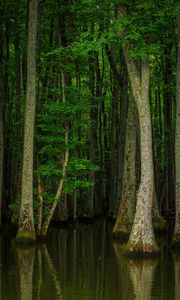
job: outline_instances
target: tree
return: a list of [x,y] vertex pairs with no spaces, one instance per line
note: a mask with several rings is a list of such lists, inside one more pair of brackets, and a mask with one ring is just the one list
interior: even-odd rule
[[[1,41],[0,46],[0,228],[1,226],[1,220],[2,216],[1,215],[2,204],[2,200],[3,176],[3,166],[4,162],[3,158],[4,154],[4,145],[3,141],[4,137],[3,138],[4,128],[4,124],[3,105],[4,99],[3,78],[3,37],[3,26],[2,19],[1,17],[0,24],[0,37]],[[0,13],[2,17],[2,5],[0,2]]]
[[22,181],[21,202],[19,219],[18,232],[16,238],[16,242],[31,242],[35,240],[34,216],[33,215],[33,157],[34,132],[35,112],[35,101],[36,97],[35,90],[36,64],[36,47],[37,25],[38,0],[32,0],[29,4],[28,42],[27,47],[27,82],[26,97],[25,116],[24,137],[23,160]]
[[178,12],[177,19],[177,40],[178,44],[177,51],[177,61],[176,82],[176,124],[175,145],[175,163],[176,173],[175,177],[176,185],[175,184],[176,190],[175,192],[176,196],[176,212],[175,225],[174,234],[173,238],[172,243],[174,246],[180,244],[180,167],[179,169],[180,161],[180,17],[179,10],[180,6],[178,4],[177,9],[177,14]]
[[[155,240],[152,223],[152,202],[154,183],[153,158],[152,147],[152,142],[151,121],[149,99],[149,60],[148,55],[146,52],[142,58],[134,59],[131,57],[128,43],[123,43],[122,47],[126,63],[131,84],[132,91],[137,107],[139,119],[140,133],[141,174],[140,183],[137,194],[136,212],[126,251],[131,255],[136,253],[151,255],[159,251],[158,250]],[[124,18],[126,11],[126,6],[119,6],[118,11],[118,18]],[[119,34],[123,37],[123,33]]]

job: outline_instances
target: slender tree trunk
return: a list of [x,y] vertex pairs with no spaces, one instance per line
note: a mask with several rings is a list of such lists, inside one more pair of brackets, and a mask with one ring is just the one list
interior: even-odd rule
[[116,201],[117,181],[117,140],[116,135],[117,127],[117,123],[118,101],[119,94],[118,91],[118,84],[115,78],[114,79],[113,85],[114,83],[113,91],[111,109],[111,124],[110,143],[110,154],[109,158],[110,162],[110,179],[109,177],[110,182],[110,186],[109,203],[109,211],[108,215],[113,218],[115,211],[116,205]]
[[[180,245],[180,166],[180,116],[180,16],[178,13],[177,20],[177,39],[178,43],[177,60],[177,64],[176,85],[176,124],[175,145],[175,158],[176,174],[175,179],[176,185],[176,192],[175,190],[176,196],[176,212],[175,225],[174,234],[172,242],[173,245]],[[180,5],[178,5],[178,8],[180,8]]]
[[[128,76],[126,66],[124,66],[122,74],[122,78],[121,82],[122,82],[121,88],[120,103],[120,112],[119,125],[117,128],[118,132],[117,133],[118,137],[118,141],[117,152],[118,150],[117,161],[118,168],[117,173],[117,189],[116,193],[115,210],[114,217],[117,217],[119,206],[120,201],[123,187],[124,166],[125,158],[125,154],[126,134],[126,128],[127,124],[126,124],[128,109]],[[123,62],[125,63],[124,59]]]
[[[94,54],[92,51],[89,55],[89,86],[91,101],[91,105],[92,105],[90,113],[91,126],[90,131],[90,149],[91,147],[90,155],[90,159],[95,165],[96,163],[97,149],[97,141],[98,141],[97,137],[98,115],[96,99],[95,94],[95,61]],[[94,216],[94,205],[95,185],[95,180],[96,182],[95,173],[91,172],[89,176],[89,179],[93,184],[89,194],[89,200],[87,201],[86,210],[84,216],[85,217],[89,218],[93,218]]]
[[122,188],[122,192],[120,201],[119,210],[115,225],[113,229],[113,234],[116,236],[122,234],[129,234],[131,230],[133,222],[135,210],[136,188],[136,173],[135,169],[136,153],[136,144],[137,122],[137,109],[132,94],[129,98],[128,113],[126,129],[125,157],[124,160],[124,172]]
[[166,183],[165,206],[165,214],[170,215],[174,209],[175,197],[174,190],[175,192],[174,172],[175,174],[174,167],[175,163],[174,162],[174,129],[173,122],[174,118],[173,113],[173,99],[172,95],[170,91],[171,82],[171,78],[173,74],[172,63],[172,54],[173,52],[172,45],[169,45],[169,47],[166,47],[164,53],[164,67],[163,71],[164,83],[163,93],[164,103],[164,118],[165,150],[165,174],[166,178],[165,179]]
[[[59,204],[59,217],[58,215],[59,220],[64,222],[68,221],[68,213],[67,198],[67,194],[65,194],[61,199],[60,203]],[[65,76],[63,71],[61,71],[62,83],[62,88],[63,100],[64,104],[66,102],[66,98],[65,89],[66,88],[65,83],[66,85],[65,80]],[[65,128],[66,127],[66,133],[68,136],[68,128],[66,124]]]
[[[1,228],[1,223],[2,215],[1,217],[2,211],[2,199],[3,181],[3,165],[4,147],[4,141],[3,143],[4,137],[4,124],[3,119],[4,121],[3,110],[3,97],[4,93],[3,84],[3,29],[2,18],[0,18],[0,41],[1,39],[0,46],[0,226]],[[2,10],[0,5],[0,15],[2,15]]]
[[[16,92],[15,113],[15,119],[13,141],[15,146],[14,146],[12,150],[11,167],[11,175],[10,198],[10,202],[13,203],[17,203],[19,206],[20,193],[20,189],[18,189],[18,179],[20,168],[20,166],[22,162],[22,150],[21,146],[22,132],[22,128],[21,101],[20,102],[21,95],[21,64],[20,57],[19,34],[19,15],[18,17],[19,9],[19,0],[18,0],[15,6],[15,10],[14,31],[15,63],[16,77],[16,83],[15,81],[16,86],[15,88]],[[18,223],[18,216],[17,211],[13,211],[11,221],[12,223],[17,225]]]
[[102,134],[101,113],[101,104],[103,93],[103,80],[100,68],[99,57],[98,52],[95,52],[95,64],[96,84],[96,104],[98,107],[96,110],[96,115],[97,121],[96,119],[96,124],[98,127],[96,129],[97,135],[96,140],[98,148],[98,151],[95,163],[99,165],[100,169],[98,172],[95,172],[95,180],[94,199],[94,207],[95,215],[99,216],[103,214],[103,187],[102,168],[103,168],[101,159],[102,147],[102,142],[101,144],[102,138]]
[[[64,180],[66,176],[66,170],[69,159],[69,151],[68,147],[69,137],[69,129],[67,123],[65,126],[65,143],[66,149],[64,155],[62,170],[62,178],[60,179],[56,194],[52,205],[48,215],[43,223],[41,230],[41,236],[44,237],[47,235],[48,229],[53,216],[56,209],[59,201],[62,195],[63,190]],[[65,89],[65,80],[64,73],[65,72],[61,71],[62,81],[63,98],[63,102],[66,102]],[[67,202],[67,199],[66,200]]]
[[36,47],[37,25],[38,0],[32,0],[29,4],[29,21],[28,40],[27,63],[27,86],[26,95],[25,118],[24,140],[23,159],[22,182],[21,203],[19,220],[18,231],[16,238],[16,242],[30,242],[35,240],[34,216],[33,215],[33,153],[34,133],[35,111],[35,97],[36,99],[35,90],[36,62]]

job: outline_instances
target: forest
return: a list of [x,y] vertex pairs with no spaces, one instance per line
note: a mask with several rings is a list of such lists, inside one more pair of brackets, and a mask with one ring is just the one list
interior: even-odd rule
[[112,235],[116,238],[128,237],[125,253],[129,255],[139,254],[150,256],[158,254],[159,250],[155,237],[157,232],[167,231],[171,227],[171,245],[180,251],[180,6],[176,0],[78,0],[0,0],[0,227],[8,223],[17,228],[16,243],[30,243],[47,237],[50,224],[64,224],[80,222],[93,222],[96,218],[103,217],[111,220],[114,224]]

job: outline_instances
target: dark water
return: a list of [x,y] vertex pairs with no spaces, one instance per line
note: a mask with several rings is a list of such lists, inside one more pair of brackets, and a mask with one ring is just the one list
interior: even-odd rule
[[147,260],[134,261],[123,258],[121,254],[121,247],[112,241],[110,236],[111,230],[110,226],[103,221],[98,222],[94,225],[80,225],[76,228],[64,229],[55,230],[47,244],[42,244],[32,248],[26,249],[17,248],[13,240],[4,235],[0,236],[0,299],[5,300],[15,299],[27,300],[46,299],[50,300],[54,299],[75,300],[129,300],[134,299],[141,300],[158,299],[156,300],[168,299],[172,299],[180,300],[180,256],[174,255],[161,243],[161,258],[155,261]]

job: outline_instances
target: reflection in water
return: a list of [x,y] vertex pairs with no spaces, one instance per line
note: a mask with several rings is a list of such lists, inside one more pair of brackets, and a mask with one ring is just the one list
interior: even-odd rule
[[0,299],[2,299],[2,293],[1,295],[2,287],[2,247],[1,242],[2,244],[2,238],[0,234]]
[[[52,280],[54,289],[56,293],[55,299],[63,299],[62,296],[61,288],[59,279],[57,278],[57,274],[47,248],[46,244],[36,247],[21,248],[23,247],[14,247],[17,254],[18,263],[19,267],[20,281],[20,290],[21,300],[26,300],[43,299],[42,294],[42,290],[44,287],[44,279],[46,272],[49,274]],[[34,271],[35,255],[37,260],[35,269]],[[34,282],[36,285],[36,289],[33,290]],[[45,270],[44,269],[45,266]],[[44,272],[45,271],[45,275]]]
[[130,275],[134,289],[134,293],[136,297],[135,299],[140,300],[151,300],[152,288],[154,273],[157,264],[158,263],[153,260],[136,260],[138,261],[129,260],[128,263],[128,267],[130,274]]
[[54,267],[53,263],[50,256],[48,252],[47,246],[45,245],[44,244],[42,248],[44,256],[44,257],[47,265],[49,269],[49,271],[52,277],[54,285],[56,289],[56,299],[61,299],[59,300],[63,299],[62,294],[60,282],[58,278],[57,277],[56,271]]
[[123,258],[122,253],[122,249],[123,245],[114,242],[113,244],[113,248],[117,259],[119,271],[119,279],[123,287],[122,292],[121,299],[124,300],[129,300],[134,299],[133,289],[131,280],[129,272],[128,272],[126,260]]
[[34,264],[35,252],[35,248],[33,247],[23,248],[25,247],[16,247],[17,256],[18,260],[19,269],[20,279],[20,295],[21,295],[20,299],[23,300],[32,300],[33,298],[33,274]]
[[[130,293],[129,295],[130,288],[129,290],[129,285],[127,285],[130,275],[131,282],[133,287],[135,298],[135,299],[140,300],[151,300],[152,288],[153,281],[154,277],[154,272],[157,265],[157,261],[153,260],[142,260],[140,259],[136,260],[130,259],[126,259],[122,257],[122,247],[120,244],[114,243],[113,244],[121,274],[124,274],[125,278],[126,286],[127,288],[124,299],[132,299],[132,295]],[[126,261],[126,265],[125,267],[125,263]],[[128,277],[127,271],[129,275]]]
[[[92,225],[79,225],[75,228],[71,227],[68,229],[54,229],[47,244],[40,244],[28,249],[17,248],[10,238],[5,234],[0,241],[0,259],[2,259],[0,267],[0,283],[1,287],[0,292],[0,300],[132,300],[136,299],[141,300],[148,300],[152,299],[157,300],[180,300],[180,260],[178,256],[174,256],[174,265],[173,258],[165,249],[161,252],[161,257],[157,266],[155,261],[134,261],[125,259],[121,254],[121,246],[112,242],[110,236],[112,227],[102,220]],[[174,269],[176,276],[176,285],[174,279]],[[176,288],[176,299],[174,292]]]
[[174,253],[173,256],[174,261],[175,277],[175,300],[179,300],[180,298],[180,254],[178,254]]

